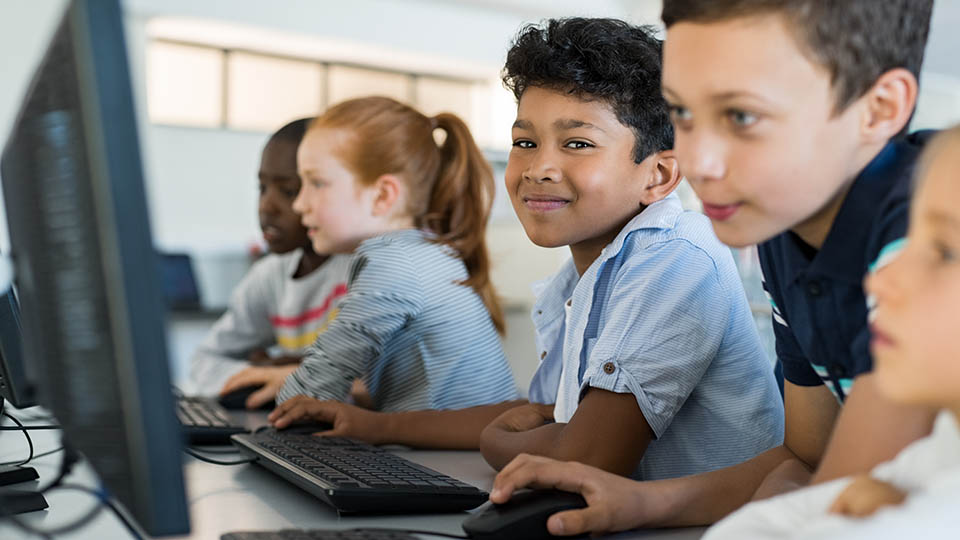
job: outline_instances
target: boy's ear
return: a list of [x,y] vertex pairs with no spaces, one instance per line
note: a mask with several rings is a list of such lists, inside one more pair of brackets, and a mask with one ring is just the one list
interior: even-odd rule
[[678,162],[673,149],[652,154],[645,160],[652,160],[650,171],[645,180],[645,185],[639,202],[644,206],[648,206],[667,197],[678,185],[681,179]]
[[391,174],[385,174],[378,177],[371,188],[372,199],[371,212],[374,217],[389,217],[395,210],[399,208],[405,193],[405,186],[398,176]]
[[863,97],[865,107],[861,128],[862,133],[868,142],[884,143],[902,130],[912,116],[918,95],[918,81],[909,70],[902,68],[895,68],[884,73]]

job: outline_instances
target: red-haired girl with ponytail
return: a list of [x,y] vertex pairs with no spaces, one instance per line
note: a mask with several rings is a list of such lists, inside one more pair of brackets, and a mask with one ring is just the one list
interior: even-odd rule
[[517,398],[516,387],[502,349],[503,315],[490,280],[485,231],[494,192],[492,173],[463,121],[448,112],[430,118],[411,107],[383,96],[350,100],[333,106],[310,125],[297,154],[302,186],[294,205],[317,252],[356,254],[340,312],[312,346],[300,366],[252,368],[235,376],[224,390],[262,383],[261,398],[276,395],[278,404],[295,396],[307,396],[313,404],[341,401],[348,396],[353,379],[362,379],[368,388],[374,409],[387,412],[427,409],[455,409],[502,402]]

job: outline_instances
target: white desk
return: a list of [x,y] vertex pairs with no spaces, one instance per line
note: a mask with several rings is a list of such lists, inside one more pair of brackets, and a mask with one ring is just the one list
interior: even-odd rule
[[[284,528],[325,528],[382,527],[424,530],[463,534],[460,525],[466,514],[353,517],[340,517],[330,507],[271,473],[255,465],[221,466],[201,462],[185,455],[185,471],[192,528],[189,536],[173,537],[178,540],[217,540],[222,533],[243,530],[272,530]],[[397,450],[399,455],[487,490],[491,487],[494,474],[477,452]],[[37,527],[47,528],[68,522],[86,512],[95,503],[90,495],[72,491],[54,492],[47,495],[49,510],[21,515]],[[57,538],[82,540],[91,539],[127,539],[129,535],[117,518],[109,511],[104,511],[84,529]],[[611,538],[632,538],[682,540],[696,540],[704,533],[702,528],[622,533]],[[25,443],[12,443],[19,435],[16,431],[0,436],[0,462],[24,455]],[[47,482],[56,473],[62,454],[55,454],[38,459],[31,463],[38,470],[42,482]],[[59,436],[54,433],[32,432],[38,453],[57,447]],[[88,466],[81,463],[67,480],[72,483],[95,485],[95,476]],[[23,532],[7,522],[0,521],[0,539],[27,538]],[[218,459],[227,459],[229,455],[216,454]]]

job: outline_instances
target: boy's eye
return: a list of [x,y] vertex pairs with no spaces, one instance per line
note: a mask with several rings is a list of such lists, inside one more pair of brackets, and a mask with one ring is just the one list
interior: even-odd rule
[[757,115],[742,110],[735,109],[728,111],[727,115],[730,120],[736,127],[741,128],[749,127],[756,123],[758,119]]
[[535,148],[536,145],[531,141],[527,140],[515,140],[512,145],[514,147],[524,149],[528,149]]
[[564,145],[566,148],[575,149],[583,149],[590,148],[594,147],[594,145],[585,141],[576,140],[574,141],[570,141]]
[[669,115],[670,119],[676,124],[682,122],[689,122],[692,118],[690,111],[684,107],[675,105],[671,105],[668,107]]
[[946,245],[938,242],[934,247],[936,251],[938,259],[942,262],[946,263],[950,263],[955,262],[956,258],[956,253],[953,249]]

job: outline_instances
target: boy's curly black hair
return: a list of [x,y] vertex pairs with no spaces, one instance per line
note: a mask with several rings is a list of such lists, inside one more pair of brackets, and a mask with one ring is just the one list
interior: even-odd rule
[[635,26],[621,20],[600,18],[562,18],[525,26],[520,30],[509,51],[502,74],[503,83],[519,99],[528,87],[541,87],[567,92],[581,99],[607,102],[622,124],[631,128],[635,135],[634,160],[637,164],[653,153],[673,148],[673,130],[667,107],[661,93],[662,42],[654,36],[655,28]]

